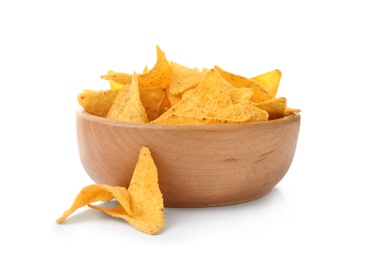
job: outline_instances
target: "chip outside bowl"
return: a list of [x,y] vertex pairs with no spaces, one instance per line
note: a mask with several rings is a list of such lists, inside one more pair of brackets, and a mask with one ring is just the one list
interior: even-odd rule
[[278,184],[288,171],[293,160],[298,140],[301,118],[299,113],[290,115],[284,118],[263,122],[233,125],[204,125],[198,126],[140,124],[115,121],[91,115],[82,110],[77,110],[76,115],[77,139],[81,163],[89,176],[95,183],[128,187],[136,164],[141,147],[145,146],[149,148],[158,170],[159,183],[166,207],[201,207],[231,205],[246,202],[260,198],[266,195]]

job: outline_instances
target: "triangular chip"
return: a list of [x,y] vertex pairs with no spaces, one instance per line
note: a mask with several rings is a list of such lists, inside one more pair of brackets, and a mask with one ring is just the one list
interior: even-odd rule
[[272,98],[275,98],[279,87],[280,81],[282,74],[280,70],[276,69],[260,75],[251,78],[261,84],[264,88],[270,94]]
[[286,114],[287,102],[286,98],[282,97],[278,98],[276,98],[262,102],[258,103],[254,103],[256,107],[266,111],[269,115],[269,120],[280,118],[285,116]]
[[116,98],[119,91],[119,89],[111,89],[109,90],[101,90],[97,91],[93,90],[85,90],[81,93],[78,96],[78,102],[84,109],[84,110],[90,114],[102,117],[106,117],[110,109],[114,102],[115,98]]
[[230,97],[233,103],[233,104],[244,103],[249,103],[254,93],[253,89],[251,88],[239,88],[233,87],[229,89],[229,91]]
[[132,216],[132,213],[130,207],[130,200],[129,193],[126,188],[122,187],[114,187],[106,185],[98,184],[92,184],[85,187],[79,192],[74,201],[71,207],[63,213],[61,217],[56,220],[58,224],[62,222],[78,209],[92,203],[99,202],[106,202],[111,200],[114,198],[119,202],[121,207],[125,210],[125,214]]
[[211,69],[206,75],[205,77],[199,84],[192,92],[192,93],[172,107],[166,112],[159,117],[163,118],[170,115],[174,113],[186,115],[188,116],[203,117],[216,114],[218,110],[226,108],[232,104],[229,94],[228,89],[224,84],[223,79],[217,70]]
[[[145,68],[143,73],[138,75],[138,83],[140,88],[143,87],[157,86],[158,87],[168,87],[170,82],[170,66],[168,61],[164,53],[159,46],[156,46],[156,50],[157,58],[156,62],[152,69],[148,70]],[[128,73],[118,72],[110,72],[105,75],[101,75],[101,78],[104,79],[115,82],[119,84],[124,85],[130,83],[131,81],[132,74]]]
[[120,89],[120,90],[107,116],[108,119],[123,121],[127,122],[148,123],[148,118],[146,112],[141,100],[140,95],[138,84],[137,74],[135,72],[132,77],[132,80],[130,85],[128,91],[124,88]]
[[168,87],[170,82],[170,66],[165,54],[160,48],[157,44],[156,49],[157,59],[156,63],[151,70],[139,75],[138,79],[139,85],[140,88],[145,87],[155,86],[160,87]]
[[159,119],[152,122],[152,123],[161,124],[182,125],[205,125],[224,124],[239,124],[247,122],[243,118],[243,120],[231,118],[207,117],[191,116],[179,114],[174,113],[164,118],[159,118]]
[[[108,80],[110,83],[111,87],[115,88],[115,86],[130,84],[131,82],[132,74],[129,73],[117,72],[110,70],[105,75],[101,75],[100,78]],[[115,84],[112,83],[117,83]]]
[[254,122],[267,121],[269,120],[269,116],[268,112],[259,108],[255,106],[253,106],[252,114],[248,122]]
[[140,88],[139,90],[142,103],[146,111],[147,116],[149,121],[156,119],[159,115],[162,103],[166,95],[166,88],[155,86],[154,87],[150,87]]
[[251,88],[255,91],[254,92],[253,96],[251,97],[251,101],[258,102],[260,102],[268,100],[272,98],[272,97],[268,92],[261,84],[256,81],[252,79],[235,74],[226,71],[220,68],[219,66],[215,65],[215,68],[220,72],[221,76],[229,82],[235,87],[239,87],[237,88],[244,87]]
[[199,83],[204,77],[206,73],[207,72],[201,72],[197,69],[196,68],[192,69],[185,66],[179,64],[175,62],[171,61],[170,63],[171,79],[169,88],[171,94],[177,95],[182,93],[186,90],[193,87],[196,87]]
[[[128,189],[124,187],[118,187],[99,184],[92,184],[82,189],[75,199],[70,209],[66,210],[61,217],[56,220],[56,223],[61,223],[77,209],[87,205],[91,208],[102,211],[111,216],[124,219],[137,229],[148,234],[157,234],[163,229],[165,222],[163,196],[160,189],[158,181],[158,172],[150,151],[147,147],[142,147],[140,151],[139,158],[137,163]],[[118,205],[113,208],[107,208],[91,204],[99,201],[106,202],[111,200],[116,198]]]
[[[127,85],[130,84],[132,75],[126,74],[127,78],[124,82],[122,79],[122,83],[118,83],[112,80],[109,80],[110,88],[113,89],[118,89],[122,88],[123,85]],[[107,75],[113,74],[117,73],[112,70],[109,70],[107,73]]]
[[287,99],[283,97],[278,97],[280,98],[276,98],[263,102],[254,104],[256,107],[266,111],[269,115],[269,120],[271,120],[281,118],[289,114],[299,112],[301,111],[298,109],[292,109],[287,107]]

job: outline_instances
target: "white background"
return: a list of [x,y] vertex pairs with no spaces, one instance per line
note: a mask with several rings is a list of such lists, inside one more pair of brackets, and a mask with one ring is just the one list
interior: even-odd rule
[[[0,259],[30,259],[36,257],[52,259],[130,259],[135,253],[136,259],[150,257],[157,259],[188,259],[203,253],[209,260],[213,257],[249,259],[359,259],[370,259],[369,166],[369,105],[370,15],[365,0],[340,1],[161,1],[0,1],[0,109],[1,115],[0,142],[1,205],[0,226]],[[122,220],[112,218],[100,212],[85,208],[75,213],[61,226],[54,222],[70,205],[81,188],[92,183],[82,168],[78,156],[75,133],[75,112],[78,107],[77,94],[84,89],[99,89],[107,87],[107,83],[98,77],[110,69],[127,72],[140,71],[147,65],[151,67],[155,61],[155,47],[158,43],[168,59],[192,67],[211,67],[216,64],[225,69],[250,77],[278,68],[283,74],[278,95],[287,97],[289,106],[302,109],[301,131],[295,158],[287,175],[268,196],[253,202],[227,207],[193,209],[165,208],[166,226],[159,235],[151,236],[140,232]]]

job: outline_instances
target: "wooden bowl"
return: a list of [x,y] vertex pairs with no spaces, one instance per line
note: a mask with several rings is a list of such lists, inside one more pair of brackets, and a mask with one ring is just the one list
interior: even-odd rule
[[241,203],[257,199],[269,193],[273,188],[285,175],[290,167],[294,156],[299,134],[300,124],[300,114],[293,114],[284,118],[263,122],[233,125],[196,125],[192,126],[143,124],[120,122],[98,117],[79,110],[77,114],[77,135],[80,159],[85,170],[92,180],[96,183],[128,187],[133,172],[138,159],[139,151],[143,145],[150,149],[158,171],[159,184],[161,189],[166,207],[200,207],[228,205]]

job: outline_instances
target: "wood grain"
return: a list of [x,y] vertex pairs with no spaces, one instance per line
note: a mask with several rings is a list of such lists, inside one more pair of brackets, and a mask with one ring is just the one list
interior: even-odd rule
[[139,124],[114,121],[92,115],[80,110],[76,113],[77,137],[80,157],[83,167],[94,182],[127,187],[129,183],[136,164],[141,146],[145,146],[150,149],[158,170],[160,188],[163,194],[165,206],[170,207],[201,207],[237,204],[257,199],[269,193],[272,189],[287,173],[294,157],[300,129],[300,114],[293,114],[284,118],[271,121],[236,125],[182,126]]

